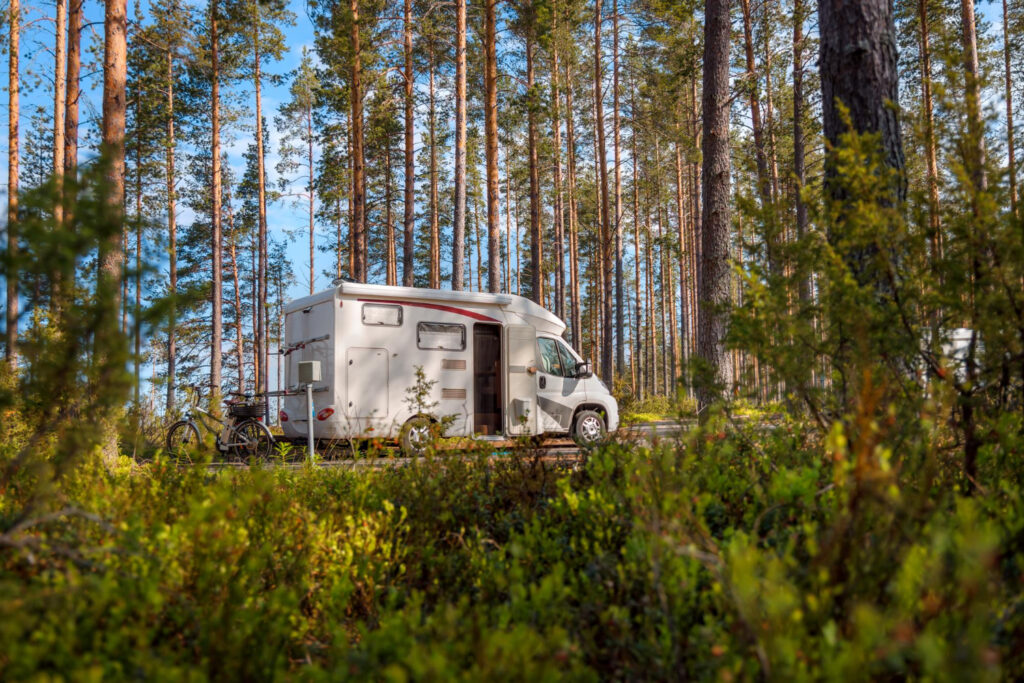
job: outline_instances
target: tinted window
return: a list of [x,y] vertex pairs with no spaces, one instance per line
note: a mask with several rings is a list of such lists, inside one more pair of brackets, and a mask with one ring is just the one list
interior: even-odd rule
[[464,325],[458,324],[423,322],[417,324],[417,344],[419,349],[430,349],[463,351],[466,347],[466,330]]
[[402,323],[402,307],[398,305],[378,304],[364,304],[362,308],[362,321],[364,325],[381,326],[400,326]]
[[540,353],[541,363],[541,370],[547,374],[558,376],[564,376],[563,369],[556,342],[552,339],[546,338],[538,338],[538,345]]

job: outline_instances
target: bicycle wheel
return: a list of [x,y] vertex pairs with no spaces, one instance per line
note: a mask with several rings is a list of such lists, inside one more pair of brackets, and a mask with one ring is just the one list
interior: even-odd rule
[[268,462],[273,452],[274,439],[268,428],[258,420],[253,418],[244,421],[235,427],[235,432],[232,437],[232,452],[235,458],[243,462],[254,462],[261,459]]
[[180,420],[172,425],[168,431],[166,445],[166,452],[177,464],[192,464],[191,455],[200,445],[200,436],[198,428],[193,422],[186,420]]

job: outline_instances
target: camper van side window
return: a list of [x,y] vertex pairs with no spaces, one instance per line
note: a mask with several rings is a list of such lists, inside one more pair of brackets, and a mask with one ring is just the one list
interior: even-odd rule
[[417,344],[419,349],[463,351],[466,347],[466,329],[464,325],[444,323],[420,322],[417,326]]
[[362,308],[362,321],[364,325],[375,326],[401,326],[402,322],[402,307],[398,305],[374,304],[364,304]]

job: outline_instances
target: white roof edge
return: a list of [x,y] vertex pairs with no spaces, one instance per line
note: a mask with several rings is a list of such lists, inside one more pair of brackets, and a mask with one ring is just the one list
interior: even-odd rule
[[358,295],[416,300],[431,300],[450,301],[502,306],[509,305],[513,300],[512,295],[435,289],[346,282],[342,282],[338,287],[339,292],[346,295]]

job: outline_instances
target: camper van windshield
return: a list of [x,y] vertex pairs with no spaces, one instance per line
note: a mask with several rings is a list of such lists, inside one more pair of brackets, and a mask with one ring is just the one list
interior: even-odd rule
[[448,350],[463,351],[466,347],[466,330],[464,325],[444,323],[420,322],[417,326],[417,348],[424,349]]

